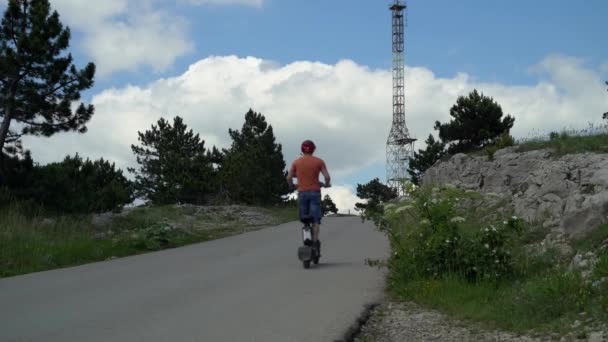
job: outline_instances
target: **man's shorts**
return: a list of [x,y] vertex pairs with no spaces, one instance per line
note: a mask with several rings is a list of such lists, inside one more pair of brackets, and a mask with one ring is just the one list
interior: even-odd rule
[[299,192],[298,197],[299,208],[299,212],[300,220],[305,223],[309,222],[313,224],[320,224],[322,216],[321,205],[321,191],[307,191],[305,192]]

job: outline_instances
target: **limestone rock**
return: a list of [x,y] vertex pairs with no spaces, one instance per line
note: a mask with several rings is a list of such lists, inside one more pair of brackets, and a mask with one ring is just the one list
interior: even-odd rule
[[456,154],[447,161],[437,163],[424,174],[423,183],[430,184],[452,184],[464,190],[470,190],[503,195],[511,198],[517,215],[529,221],[537,222],[550,229],[565,232],[569,240],[582,237],[598,225],[608,223],[608,154],[585,153],[568,155],[556,158],[550,150],[540,150],[518,153],[515,146],[495,152],[493,161],[489,161],[486,156],[474,156],[462,154]]

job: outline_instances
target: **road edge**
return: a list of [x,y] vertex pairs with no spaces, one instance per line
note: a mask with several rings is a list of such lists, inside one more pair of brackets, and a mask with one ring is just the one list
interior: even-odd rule
[[357,336],[359,336],[362,330],[362,328],[368,321],[371,317],[373,310],[381,304],[381,302],[370,303],[365,305],[362,312],[356,320],[344,333],[342,338],[334,341],[335,342],[353,342]]

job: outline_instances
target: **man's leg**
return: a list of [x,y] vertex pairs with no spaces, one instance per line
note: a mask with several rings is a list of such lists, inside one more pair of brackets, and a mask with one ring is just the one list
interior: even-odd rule
[[318,241],[319,239],[320,228],[322,212],[321,211],[321,196],[320,191],[319,193],[315,193],[312,199],[310,204],[311,206],[310,210],[313,218],[313,241]]
[[298,205],[299,217],[301,222],[304,222],[310,219],[310,210],[309,201],[305,193],[298,193]]
[[315,223],[314,225],[313,223],[313,241],[315,241],[319,240],[320,227],[320,224]]

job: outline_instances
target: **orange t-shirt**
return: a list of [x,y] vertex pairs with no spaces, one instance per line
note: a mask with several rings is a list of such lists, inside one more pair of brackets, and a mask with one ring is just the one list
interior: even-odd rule
[[320,191],[319,176],[322,170],[326,165],[322,159],[309,155],[305,155],[294,161],[291,167],[291,171],[298,180],[297,190],[301,192],[306,191]]

